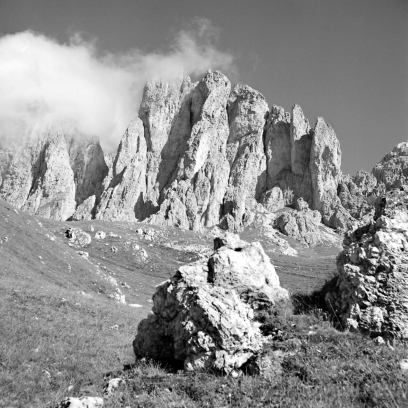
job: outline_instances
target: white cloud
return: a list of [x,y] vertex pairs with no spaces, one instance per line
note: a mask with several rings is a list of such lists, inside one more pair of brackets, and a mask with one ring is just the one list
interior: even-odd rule
[[220,51],[216,46],[218,32],[208,20],[196,20],[195,30],[179,32],[171,46],[166,52],[157,52],[146,54],[136,48],[125,54],[101,54],[94,43],[83,41],[79,35],[74,35],[68,44],[61,44],[54,40],[43,35],[29,31],[0,37],[0,140],[18,140],[39,129],[44,129],[51,125],[77,134],[99,137],[104,148],[112,150],[116,147],[128,124],[137,114],[144,85],[150,77],[159,77],[170,80],[181,75],[200,75],[210,68],[223,70],[226,74],[234,73],[233,58],[229,53]]

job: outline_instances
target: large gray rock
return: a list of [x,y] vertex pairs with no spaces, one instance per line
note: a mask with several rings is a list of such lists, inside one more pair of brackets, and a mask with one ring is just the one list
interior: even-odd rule
[[336,289],[326,295],[326,301],[333,310],[339,315],[344,327],[349,328],[358,328],[369,333],[374,336],[382,335],[394,338],[408,338],[408,195],[406,191],[397,189],[390,192],[385,196],[377,200],[374,221],[349,233],[344,240],[344,249],[337,258],[337,266],[339,274]]
[[321,215],[317,210],[313,211],[309,209],[307,202],[306,202],[301,198],[297,200],[297,206],[298,210],[292,211],[287,211],[281,214],[275,221],[275,225],[277,229],[284,234],[293,238],[308,246],[313,247],[321,243],[322,242],[322,238],[319,227],[321,223]]
[[280,286],[278,277],[272,264],[259,243],[248,244],[240,241],[238,237],[229,236],[225,239],[216,241],[217,250],[206,263],[202,261],[182,266],[171,279],[158,286],[153,298],[153,313],[139,324],[138,331],[133,343],[134,350],[137,357],[147,357],[168,363],[182,364],[186,370],[215,369],[226,374],[236,374],[248,361],[253,360],[261,353],[264,343],[268,340],[262,334],[260,328],[261,324],[255,319],[256,311],[273,307],[277,302],[288,299],[288,292]]

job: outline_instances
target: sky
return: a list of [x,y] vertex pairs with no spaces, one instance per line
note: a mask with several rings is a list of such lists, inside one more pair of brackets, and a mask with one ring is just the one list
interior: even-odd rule
[[343,172],[354,174],[360,169],[369,170],[398,143],[408,139],[408,0],[400,0],[114,0],[0,0],[0,130],[11,135],[19,126],[17,118],[22,117],[31,126],[39,117],[62,121],[64,117],[73,118],[81,132],[99,134],[107,147],[118,143],[128,121],[136,115],[144,83],[152,76],[173,78],[182,72],[197,79],[209,68],[220,69],[234,82],[246,84],[262,93],[270,106],[276,104],[289,111],[294,103],[300,104],[312,127],[318,116],[322,116],[334,129],[341,143]]

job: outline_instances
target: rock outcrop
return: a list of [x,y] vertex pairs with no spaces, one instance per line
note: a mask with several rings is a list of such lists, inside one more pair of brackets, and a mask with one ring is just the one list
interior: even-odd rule
[[400,143],[375,166],[372,172],[378,182],[382,182],[384,184],[387,191],[393,188],[398,188],[408,184],[408,141]]
[[317,210],[310,210],[307,202],[300,198],[297,201],[297,210],[283,212],[274,222],[276,228],[285,235],[292,237],[304,244],[308,246],[313,247],[321,243],[322,239],[319,228],[322,216]]
[[[271,194],[269,189],[275,189],[273,196],[279,198],[272,201],[282,203],[281,194],[285,205],[295,205],[297,198],[303,198],[311,207],[321,213],[323,222],[327,225],[336,228],[346,228],[350,217],[337,196],[338,185],[341,179],[341,152],[339,142],[333,130],[322,118],[318,118],[315,126],[312,130],[301,109],[298,105],[294,105],[291,115],[278,106],[272,107],[265,129],[265,148],[267,159],[267,171],[266,192],[260,202],[267,202]],[[280,188],[282,193],[277,192],[275,188]]]
[[329,305],[339,315],[344,327],[358,329],[368,332],[373,336],[385,336],[395,338],[408,338],[408,195],[406,190],[395,189],[377,200],[374,220],[346,235],[343,245],[344,249],[337,258],[337,265],[339,274],[336,289],[326,296],[326,301]]
[[216,252],[207,260],[182,266],[171,279],[159,285],[153,297],[153,313],[139,324],[138,331],[133,343],[134,350],[137,357],[147,357],[167,363],[183,365],[186,370],[214,369],[227,374],[237,374],[249,361],[253,361],[261,352],[266,339],[260,329],[261,324],[255,319],[257,311],[272,307],[278,302],[288,299],[288,292],[280,287],[278,275],[259,243],[247,243],[240,240],[238,236],[228,235],[215,241]]
[[209,70],[200,81],[194,83],[187,77],[168,83],[158,80],[149,81],[145,88],[138,118],[134,119],[126,131],[115,155],[104,154],[98,143],[93,140],[81,142],[56,130],[34,138],[18,146],[0,147],[0,196],[19,208],[47,217],[63,220],[70,219],[136,220],[197,230],[216,225],[237,231],[252,223],[259,204],[263,205],[269,211],[275,211],[287,205],[294,206],[298,198],[303,198],[313,210],[318,210],[322,215],[322,220],[327,226],[347,228],[350,217],[336,193],[342,178],[340,167],[341,153],[339,143],[332,128],[320,117],[313,129],[298,105],[294,105],[290,113],[275,105],[270,109],[261,93],[245,85],[231,85],[227,77],[220,72]]
[[3,158],[7,152],[5,163],[2,164],[3,170],[0,187],[0,196],[17,207],[30,213],[59,220],[65,220],[71,217],[75,211],[77,204],[82,204],[91,194],[98,198],[102,191],[102,183],[107,171],[102,150],[98,142],[93,141],[85,142],[79,142],[54,129],[46,133],[27,140],[20,145],[3,147]]
[[146,192],[147,147],[144,135],[143,125],[140,119],[134,119],[126,131],[121,141],[115,158],[112,164],[112,174],[108,176],[110,180],[102,194],[99,204],[96,209],[96,213],[95,218],[113,221],[135,220],[135,213],[139,214],[143,209],[143,196]]
[[192,126],[187,145],[187,149],[180,158],[174,179],[164,193],[164,199],[157,214],[152,217],[151,222],[160,224],[171,225],[197,230],[204,226],[211,226],[219,223],[220,211],[228,182],[228,176],[230,168],[226,155],[226,144],[229,132],[228,119],[226,108],[231,88],[230,82],[222,73],[209,71],[206,75],[197,85],[192,92],[190,113]]
[[230,94],[227,107],[229,126],[229,134],[227,142],[227,157],[230,167],[228,185],[223,201],[222,211],[223,215],[231,214],[238,223],[243,224],[249,217],[247,205],[247,199],[254,198],[258,200],[265,187],[266,181],[266,158],[263,145],[263,129],[268,111],[267,103],[262,95],[248,86],[236,85]]
[[351,217],[341,204],[340,200],[337,196],[337,190],[342,174],[340,169],[341,161],[341,152],[339,142],[332,128],[326,124],[323,118],[319,117],[315,126],[311,149],[310,166],[313,196],[312,199],[312,208],[320,212],[325,225],[335,228],[347,229],[351,222]]

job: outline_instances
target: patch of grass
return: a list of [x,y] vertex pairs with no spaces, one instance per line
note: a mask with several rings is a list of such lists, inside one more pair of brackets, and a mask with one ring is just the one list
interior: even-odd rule
[[[33,285],[29,288],[22,285],[11,289],[2,283],[0,291],[0,406],[18,407],[23,406],[37,407],[51,406],[64,397],[88,391],[100,396],[103,383],[103,373],[115,367],[120,367],[133,359],[131,345],[135,330],[135,311],[130,308],[101,299],[97,300],[89,300],[52,285],[46,288]],[[68,391],[70,385],[75,387]]]

